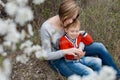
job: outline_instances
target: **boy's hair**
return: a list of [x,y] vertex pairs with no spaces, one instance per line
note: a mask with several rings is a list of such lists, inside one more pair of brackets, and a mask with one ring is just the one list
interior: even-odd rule
[[67,29],[71,27],[75,27],[79,26],[80,28],[80,21],[77,19],[75,19],[75,21],[73,23],[69,24],[65,27]]
[[66,19],[72,18],[77,11],[79,16],[79,10],[80,10],[79,6],[77,2],[77,0],[63,0],[63,1],[60,5],[58,14],[59,14],[60,19],[63,23]]

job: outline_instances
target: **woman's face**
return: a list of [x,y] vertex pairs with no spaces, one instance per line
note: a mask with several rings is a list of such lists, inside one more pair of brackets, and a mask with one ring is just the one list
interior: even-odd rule
[[65,20],[63,23],[64,26],[68,26],[67,25],[72,23],[76,18],[78,18],[79,15],[77,11],[74,16],[70,18]]
[[75,39],[78,37],[80,28],[78,25],[75,27],[74,26],[67,28],[65,28],[65,32],[69,35],[70,38]]

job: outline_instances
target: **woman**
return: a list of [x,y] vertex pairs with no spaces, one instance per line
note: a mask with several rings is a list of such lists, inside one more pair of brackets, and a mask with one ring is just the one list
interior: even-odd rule
[[[52,67],[53,68],[60,72],[63,75],[67,77],[75,73],[71,70],[69,68],[65,63],[63,57],[65,55],[69,53],[74,55],[74,53],[78,55],[79,57],[81,53],[84,53],[75,48],[66,49],[62,50],[59,50],[59,42],[58,42],[61,37],[64,33],[64,27],[69,24],[73,22],[74,22],[75,19],[78,18],[79,12],[79,7],[76,1],[77,0],[64,0],[60,5],[59,11],[58,15],[56,15],[50,18],[42,24],[40,31],[41,35],[40,33],[41,38],[42,46],[47,52],[48,57],[45,59],[50,61],[49,62]],[[120,72],[113,60],[110,54],[107,50],[102,43],[94,42],[94,43],[90,45],[85,47],[86,55],[87,56],[93,56],[97,55],[98,57],[102,59],[103,64],[106,65],[113,67],[118,73],[119,76],[120,74]]]

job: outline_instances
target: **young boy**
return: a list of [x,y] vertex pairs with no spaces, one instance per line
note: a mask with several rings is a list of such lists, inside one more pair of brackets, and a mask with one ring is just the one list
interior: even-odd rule
[[[71,24],[66,27],[65,28],[65,35],[63,36],[62,37],[60,41],[60,49],[64,49],[73,48],[74,47],[75,48],[79,48],[81,52],[82,51],[83,51],[85,46],[88,45],[92,44],[93,40],[91,36],[87,33],[84,31],[80,32],[80,24],[79,20],[76,20],[75,22]],[[76,55],[65,55],[65,59],[72,60],[76,59],[74,58],[78,56]],[[85,52],[84,51],[82,55],[81,53],[81,56],[84,55]]]
[[80,32],[80,24],[79,20],[75,20],[74,22],[67,26],[66,26],[64,30],[65,30],[65,33],[60,40],[60,49],[76,48],[80,49],[81,53],[80,56],[76,55],[69,55],[71,54],[65,55],[64,59],[65,58],[66,65],[77,74],[83,76],[91,74],[94,71],[99,71],[101,68],[102,64],[101,59],[100,59],[96,57],[84,57],[85,53],[84,50],[83,52],[85,46],[91,44],[92,44],[93,40],[91,36],[88,33],[84,32]]

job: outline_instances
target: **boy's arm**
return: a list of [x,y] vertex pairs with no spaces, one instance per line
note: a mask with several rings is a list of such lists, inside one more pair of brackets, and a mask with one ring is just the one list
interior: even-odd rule
[[93,43],[93,40],[90,34],[84,31],[79,35],[82,35],[82,39],[81,40],[85,45],[89,45]]

